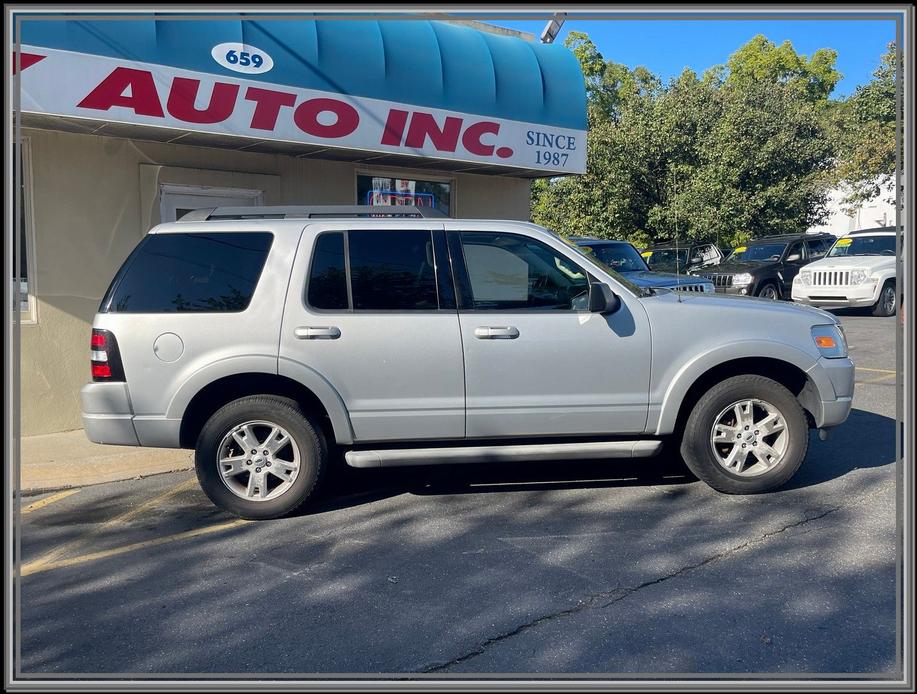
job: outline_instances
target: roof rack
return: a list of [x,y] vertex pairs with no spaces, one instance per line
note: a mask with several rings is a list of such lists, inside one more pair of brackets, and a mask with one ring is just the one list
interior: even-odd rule
[[204,208],[192,210],[181,217],[178,222],[197,222],[213,220],[280,219],[327,219],[380,217],[397,218],[442,218],[446,216],[440,210],[431,207],[403,206],[384,206],[356,205],[326,206],[261,206]]
[[796,232],[794,233],[768,235],[748,240],[745,244],[753,244],[759,242],[783,239],[795,239],[814,238],[826,236],[835,236],[828,232],[818,232],[814,233],[802,232]]
[[873,228],[856,230],[848,232],[844,235],[850,236],[855,235],[877,233],[893,233],[898,229],[893,226],[886,226],[884,227],[877,227]]

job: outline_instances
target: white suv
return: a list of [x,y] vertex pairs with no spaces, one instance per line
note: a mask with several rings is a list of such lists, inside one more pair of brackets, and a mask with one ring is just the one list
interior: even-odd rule
[[872,314],[878,316],[893,316],[897,308],[896,277],[896,233],[893,227],[851,232],[838,239],[825,257],[806,266],[794,279],[792,286],[792,299],[797,302],[822,307],[872,307]]

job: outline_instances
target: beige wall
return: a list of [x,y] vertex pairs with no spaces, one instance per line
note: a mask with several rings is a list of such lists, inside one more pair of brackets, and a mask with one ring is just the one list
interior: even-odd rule
[[[22,326],[21,393],[22,432],[25,436],[80,428],[78,391],[89,378],[89,340],[91,319],[114,273],[148,228],[159,221],[158,183],[262,189],[265,204],[353,204],[355,200],[355,170],[371,170],[368,166],[265,154],[39,130],[23,130],[31,145],[32,179],[32,205],[34,212],[34,285],[37,296],[37,324]],[[454,213],[456,217],[529,219],[529,180],[467,174],[439,174],[453,179]],[[420,178],[436,176],[431,172],[388,168],[384,170]]]

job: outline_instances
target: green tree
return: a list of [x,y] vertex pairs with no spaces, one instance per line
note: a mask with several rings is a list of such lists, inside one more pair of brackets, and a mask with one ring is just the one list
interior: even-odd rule
[[849,99],[834,104],[829,121],[839,145],[839,154],[835,180],[845,185],[849,192],[844,201],[850,208],[877,197],[882,189],[894,180],[896,168],[896,116],[897,110],[896,89],[897,51],[893,41],[882,56],[870,82],[857,88]]
[[678,233],[678,237],[729,243],[771,233],[802,231],[823,218],[829,171],[834,153],[825,125],[827,98],[840,76],[834,68],[835,52],[823,48],[808,58],[797,54],[788,42],[778,47],[760,35],[735,52],[726,64],[709,69],[700,78],[689,69],[665,85],[645,68],[631,69],[604,59],[585,34],[570,34],[567,43],[581,62],[587,82],[590,130],[587,140],[587,172],[583,175],[541,181],[533,186],[533,219],[562,233],[624,238],[640,245]]

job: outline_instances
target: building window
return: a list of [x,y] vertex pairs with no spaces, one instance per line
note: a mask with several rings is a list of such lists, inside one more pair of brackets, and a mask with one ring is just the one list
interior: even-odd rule
[[452,182],[434,181],[393,177],[383,175],[357,174],[357,202],[361,205],[410,205],[435,208],[447,216],[451,215]]
[[263,190],[225,188],[172,184],[160,184],[160,218],[162,223],[176,221],[189,212],[202,208],[258,206],[263,204]]
[[19,230],[13,235],[12,264],[13,300],[16,301],[16,290],[18,287],[19,315],[21,323],[34,323],[36,319],[33,236],[31,171],[29,142],[27,138],[23,138],[18,148],[18,170],[19,197],[16,223]]

